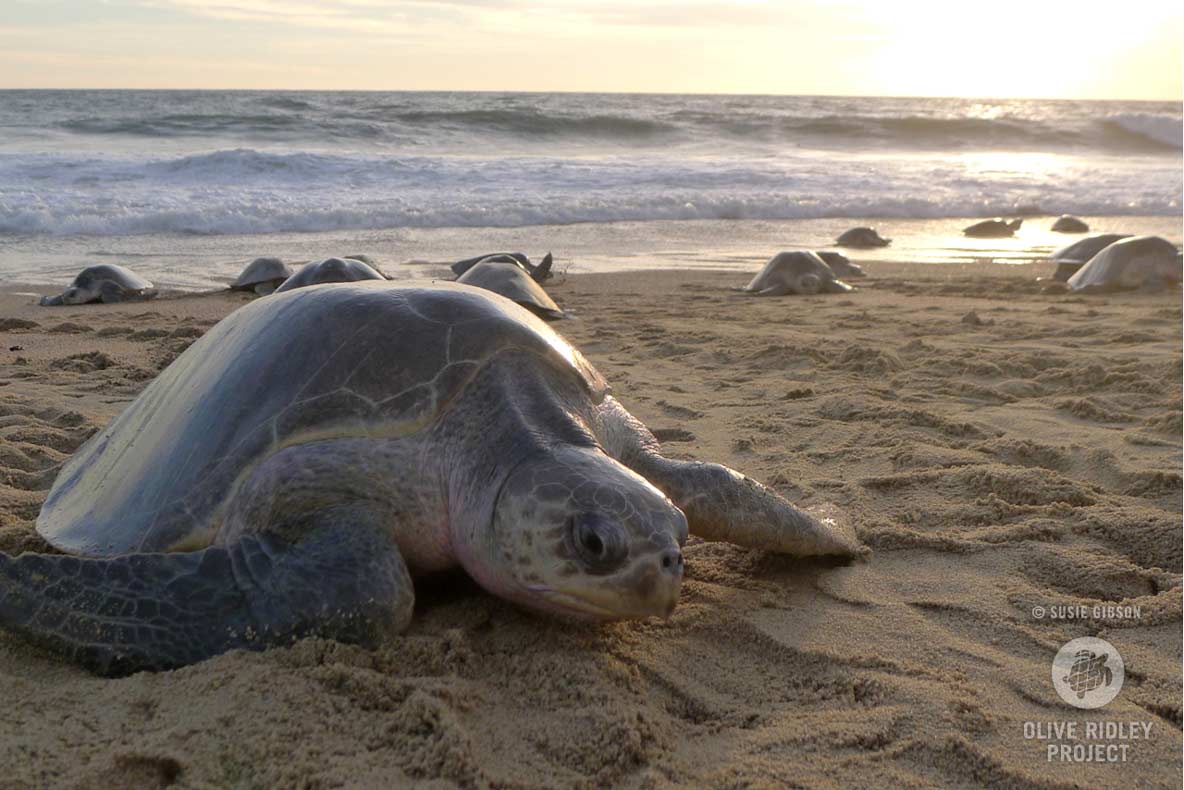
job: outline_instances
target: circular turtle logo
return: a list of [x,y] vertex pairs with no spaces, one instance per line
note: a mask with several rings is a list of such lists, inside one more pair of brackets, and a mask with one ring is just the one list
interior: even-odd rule
[[1061,698],[1074,707],[1085,709],[1092,709],[1104,706],[1116,697],[1123,685],[1125,674],[1123,659],[1114,646],[1105,640],[1094,637],[1082,637],[1070,641],[1060,648],[1052,663],[1052,681]]

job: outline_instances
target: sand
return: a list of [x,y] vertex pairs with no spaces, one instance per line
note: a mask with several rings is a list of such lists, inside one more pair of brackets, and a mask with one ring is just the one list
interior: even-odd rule
[[[690,543],[682,602],[670,620],[588,626],[554,621],[500,602],[458,574],[422,583],[412,629],[377,652],[316,639],[260,654],[232,653],[174,672],[102,680],[0,633],[0,787],[15,787],[741,787],[830,786],[1179,787],[1181,745],[1181,295],[1043,296],[1031,283],[1052,266],[882,264],[850,295],[753,300],[723,289],[745,278],[712,272],[568,276],[549,289],[578,319],[559,326],[607,376],[621,400],[663,438],[668,454],[721,461],[766,481],[797,503],[836,508],[874,553],[852,565],[790,560],[721,544]],[[11,292],[0,301],[0,551],[45,550],[32,525],[58,466],[197,336],[249,297],[226,294],[159,299],[149,303],[49,309]],[[1051,659],[1065,641],[1089,634],[1109,639],[1125,659],[1126,683],[1114,702],[1094,712],[1067,707],[1050,683]],[[1150,724],[1148,737],[1125,742],[1125,763],[1048,762],[1049,725],[1130,722]],[[1086,619],[1052,618],[1057,608],[1082,606]],[[1096,606],[1127,605],[1122,618]]]

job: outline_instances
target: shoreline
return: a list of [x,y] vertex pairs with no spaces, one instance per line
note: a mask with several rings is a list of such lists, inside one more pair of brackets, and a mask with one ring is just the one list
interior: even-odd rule
[[[631,787],[772,785],[853,786],[875,779],[915,786],[1000,784],[1025,788],[1161,786],[1176,782],[1181,747],[1181,294],[1042,295],[1033,281],[1052,264],[876,262],[851,294],[757,299],[729,292],[746,274],[732,270],[571,273],[548,284],[548,292],[577,319],[555,324],[605,376],[628,409],[663,436],[668,455],[721,462],[763,481],[799,505],[835,507],[874,552],[870,560],[850,565],[790,560],[715,543],[688,543],[682,598],[671,619],[587,626],[530,614],[485,592],[458,573],[420,584],[411,629],[374,652],[315,638],[262,653],[233,652],[177,671],[102,680],[0,632],[0,756],[10,767],[4,786],[125,786],[176,781],[179,786],[604,785]],[[57,466],[216,321],[253,297],[226,291],[121,304],[42,308],[9,291],[0,293],[0,552],[44,550],[32,526]],[[1128,680],[1114,701],[1095,712],[1068,707],[1050,683],[1050,662],[1068,639],[1100,635],[1122,652]],[[1118,764],[1074,762],[1074,744],[1048,723],[1150,725]],[[1088,620],[1033,616],[1037,608],[1090,613]]]
[[[773,254],[786,249],[837,249],[862,266],[885,261],[897,264],[1030,263],[1042,260],[1056,249],[1089,235],[1051,233],[1052,216],[1027,217],[1015,239],[972,239],[961,236],[961,229],[977,219],[969,217],[932,219],[836,218],[801,220],[672,220],[494,228],[404,228],[384,230],[223,236],[181,235],[22,237],[0,237],[0,280],[15,283],[65,286],[84,265],[105,262],[127,266],[169,290],[202,291],[229,283],[252,258],[271,254],[293,262],[360,253],[372,255],[393,279],[429,279],[441,276],[450,262],[487,251],[520,250],[537,259],[549,250],[555,253],[557,270],[571,274],[691,269],[719,269],[755,273]],[[1161,235],[1179,247],[1184,237],[1178,217],[1085,217],[1093,233],[1112,232]],[[867,250],[834,247],[833,242],[840,232],[857,225],[874,225],[893,240],[891,247]]]

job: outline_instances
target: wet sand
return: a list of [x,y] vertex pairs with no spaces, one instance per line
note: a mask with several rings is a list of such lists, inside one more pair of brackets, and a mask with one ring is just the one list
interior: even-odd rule
[[[681,602],[671,619],[597,626],[558,622],[498,601],[458,574],[421,584],[412,629],[377,652],[314,639],[261,654],[231,653],[176,672],[99,679],[0,633],[0,787],[360,787],[425,786],[785,787],[848,786],[1179,787],[1181,740],[1181,295],[1042,295],[1032,283],[1052,265],[864,263],[870,274],[852,295],[753,299],[725,290],[747,279],[730,271],[565,275],[548,289],[578,319],[557,325],[599,367],[625,405],[659,434],[669,455],[721,461],[763,480],[800,505],[833,505],[873,551],[870,560],[850,565],[798,561],[692,540]],[[32,526],[58,466],[198,336],[249,297],[226,293],[111,306],[40,308],[9,292],[0,301],[0,551],[46,550]],[[1115,700],[1097,711],[1076,710],[1060,700],[1050,680],[1051,659],[1066,641],[1091,634],[1109,640],[1125,659],[1126,683]],[[1025,737],[1052,723],[1149,723],[1149,738],[1129,741],[1122,764],[1049,762],[1047,738]],[[1086,619],[1053,618],[1085,607]]]

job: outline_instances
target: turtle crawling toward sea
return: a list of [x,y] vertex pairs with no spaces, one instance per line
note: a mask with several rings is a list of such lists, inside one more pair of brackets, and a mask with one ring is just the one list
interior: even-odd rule
[[155,295],[153,283],[122,266],[111,264],[99,264],[84,268],[75,278],[69,287],[58,296],[43,296],[38,303],[42,306],[78,305],[96,302],[110,303],[149,298]]
[[1062,215],[1051,225],[1051,230],[1055,232],[1066,233],[1085,233],[1089,231],[1089,227],[1087,223],[1076,217],[1069,215]]
[[344,258],[332,257],[319,261],[308,263],[281,284],[274,292],[279,293],[318,284],[349,282],[368,280],[386,280],[385,276],[369,264],[357,258]]
[[479,263],[488,262],[508,263],[519,267],[537,283],[542,283],[552,277],[553,257],[549,251],[538,265],[533,264],[525,254],[520,252],[510,253],[490,253],[465,259],[451,264],[452,271],[460,278]]
[[550,321],[562,319],[567,316],[562,309],[532,277],[518,265],[494,257],[481,260],[458,278],[457,282],[485,289],[510,299],[544,319]]
[[1172,286],[1178,286],[1184,276],[1180,251],[1167,240],[1157,236],[1137,236],[1116,241],[1103,249],[1073,274],[1066,282],[1068,289],[1110,291],[1140,289],[1150,291],[1162,290]]
[[167,367],[120,416],[95,435],[64,465],[37,519],[37,529],[61,554],[0,555],[0,626],[108,675],[186,665],[232,649],[265,649],[312,635],[371,646],[404,629],[413,615],[413,576],[459,565],[491,593],[530,608],[590,620],[667,616],[678,600],[687,534],[791,555],[857,555],[864,551],[847,526],[804,512],[758,482],[722,465],[664,458],[656,438],[610,394],[608,384],[579,351],[525,309],[480,289],[454,284],[411,287],[377,281],[301,288],[246,304],[222,320]]
[[973,224],[963,229],[964,236],[980,238],[998,238],[1011,237],[1022,225],[1023,219],[1016,219],[1008,221],[999,218],[984,220]]
[[830,267],[837,277],[844,278],[861,278],[867,276],[861,266],[852,262],[842,253],[831,251],[816,251],[817,255]]
[[857,248],[869,248],[884,247],[891,244],[891,239],[887,239],[880,236],[876,229],[869,227],[857,227],[848,230],[841,234],[835,241],[835,245]]
[[1082,239],[1056,251],[1050,256],[1050,260],[1057,263],[1057,267],[1051,278],[1052,282],[1065,282],[1087,262],[1111,244],[1122,239],[1130,238],[1132,234],[1117,234],[1112,233],[1097,235]]
[[278,257],[258,257],[251,261],[229,287],[232,290],[252,291],[259,295],[267,295],[272,293],[287,279],[294,273],[291,268]]
[[852,286],[838,279],[835,273],[817,253],[809,251],[790,251],[779,253],[767,262],[760,272],[741,291],[756,296],[781,296],[791,294],[808,295],[822,293],[845,293],[853,290]]

